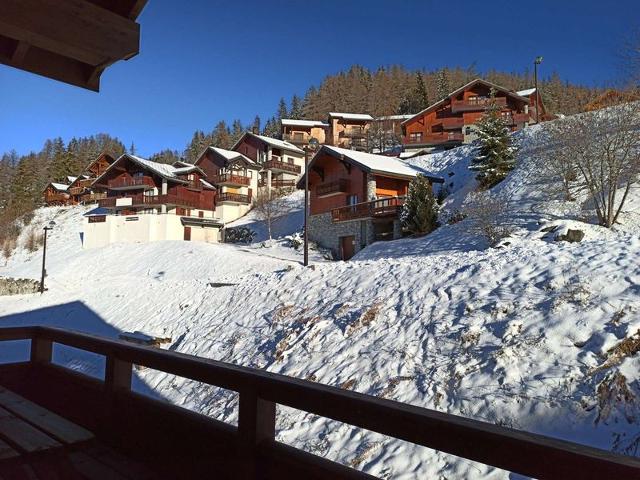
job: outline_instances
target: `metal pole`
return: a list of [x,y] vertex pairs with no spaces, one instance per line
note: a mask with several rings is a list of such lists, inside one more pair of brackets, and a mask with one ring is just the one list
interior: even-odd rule
[[47,236],[48,228],[44,227],[43,253],[42,262],[41,280],[40,285],[40,293],[42,294],[44,293],[44,289],[45,275],[46,274],[45,267],[46,256]]
[[539,93],[538,89],[537,72],[538,60],[537,57],[534,61],[534,84],[536,95],[536,106],[535,104],[536,112],[536,124],[539,124]]
[[308,179],[308,148],[304,148],[305,154],[305,184],[304,207],[304,257],[303,264],[305,267],[308,266],[308,218],[309,214],[308,209],[309,186]]

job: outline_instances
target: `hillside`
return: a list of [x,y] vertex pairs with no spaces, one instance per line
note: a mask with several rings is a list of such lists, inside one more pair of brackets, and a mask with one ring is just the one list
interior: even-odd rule
[[[51,324],[113,336],[133,329],[172,338],[171,349],[272,371],[466,416],[636,455],[640,442],[637,399],[640,394],[640,361],[636,353],[640,326],[639,197],[635,191],[622,220],[624,224],[612,231],[585,223],[575,204],[553,198],[536,168],[535,127],[517,135],[522,146],[517,167],[496,190],[506,201],[515,233],[498,248],[487,249],[483,240],[467,232],[468,220],[444,226],[427,237],[374,244],[348,262],[323,262],[315,254],[313,270],[300,266],[299,256],[281,242],[243,246],[166,242],[142,245],[116,245],[84,252],[79,245],[82,208],[39,209],[34,222],[57,221],[49,246],[49,291],[41,295],[0,297],[0,325],[35,323]],[[281,407],[278,417],[278,439],[351,465],[383,478],[515,478],[507,473]],[[146,369],[137,371],[136,388],[225,421],[236,422],[238,405],[233,394]],[[442,217],[458,209],[476,182],[466,168],[473,152],[468,146],[410,162],[446,178],[450,192]],[[30,254],[21,248],[0,271],[1,276],[38,277],[42,252]],[[94,376],[104,368],[93,357],[56,351],[57,361]],[[556,242],[541,229],[551,225],[584,229],[586,236],[581,243]],[[282,235],[299,229],[299,221],[284,222]],[[14,355],[15,351],[1,351],[0,358]]]

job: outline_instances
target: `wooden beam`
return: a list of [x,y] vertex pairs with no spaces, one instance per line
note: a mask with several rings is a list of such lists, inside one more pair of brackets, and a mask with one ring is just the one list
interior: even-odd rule
[[135,22],[85,0],[3,0],[0,18],[0,34],[74,60],[90,65],[97,66],[105,62],[130,58],[139,52],[139,25]]
[[17,44],[12,56],[11,60],[17,64],[21,64],[25,57],[28,50],[30,46],[27,42],[23,41],[19,41]]

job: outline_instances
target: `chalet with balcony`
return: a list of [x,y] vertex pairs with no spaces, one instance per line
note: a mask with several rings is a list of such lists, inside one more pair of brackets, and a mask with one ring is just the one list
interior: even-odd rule
[[[419,172],[396,158],[325,145],[314,155],[309,164],[310,213],[309,222],[309,238],[325,248],[330,248],[336,258],[347,260],[359,250],[376,241],[400,238],[402,234],[399,216],[410,181],[416,177]],[[432,182],[442,183],[443,179],[427,174]],[[303,178],[298,184],[301,189],[304,185]]]
[[310,138],[315,138],[321,144],[325,143],[328,136],[329,128],[329,123],[313,120],[305,120],[281,119],[282,131],[282,139],[301,148],[308,146]]
[[259,174],[261,167],[258,163],[239,152],[210,146],[203,151],[195,162],[195,166],[201,169],[204,173],[208,182],[215,186],[217,190],[215,211],[216,217],[225,222],[230,222],[246,214],[249,210],[258,187]]
[[104,173],[115,160],[112,156],[106,153],[102,153],[97,157],[81,172],[79,176],[74,178],[69,185],[69,193],[71,196],[73,204],[83,204],[94,203],[106,196],[106,190],[95,189],[91,186],[97,178]]
[[83,247],[88,248],[102,246],[116,242],[145,242],[157,240],[196,240],[210,242],[218,242],[223,222],[215,216],[215,206],[216,188],[206,180],[204,171],[197,166],[179,161],[172,165],[161,164],[124,153],[101,175],[93,182],[92,187],[106,191],[106,197],[98,201],[99,208],[88,213],[83,238]]
[[[529,91],[529,96],[524,96],[517,93],[481,79],[476,79],[457,89],[446,97],[401,123],[404,133],[403,140],[404,150],[428,149],[433,150],[450,148],[471,142],[477,138],[477,130],[475,125],[492,102],[496,102],[501,108],[501,112],[511,130],[515,131],[535,122],[536,95]],[[491,98],[491,91],[495,91],[495,98]],[[531,105],[534,109],[532,114]]]
[[289,142],[248,132],[245,132],[232,148],[233,151],[240,153],[260,166],[260,177],[258,181],[258,187],[277,188],[295,188],[296,183],[304,171],[304,160],[305,154],[304,150]]
[[346,113],[330,112],[328,120],[329,128],[328,137],[325,143],[337,147],[362,151],[367,151],[367,135],[374,118],[370,115],[366,114]]
[[69,185],[55,182],[50,182],[43,191],[43,195],[44,203],[48,206],[60,206],[71,205],[72,203],[71,195],[69,193]]
[[536,113],[539,108],[539,117],[540,121],[545,121],[552,120],[556,118],[556,116],[547,112],[542,99],[541,94],[536,96],[536,88],[525,89],[527,90],[516,91],[517,95],[529,99],[529,114],[531,119],[531,123],[536,123]]

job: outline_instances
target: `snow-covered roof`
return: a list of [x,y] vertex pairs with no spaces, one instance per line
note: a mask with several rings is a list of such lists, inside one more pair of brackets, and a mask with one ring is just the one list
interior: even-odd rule
[[200,179],[200,181],[205,188],[212,189],[212,190],[216,188],[215,187],[207,181],[203,179]]
[[318,153],[323,152],[345,157],[350,160],[369,171],[379,173],[408,177],[415,177],[418,172],[414,169],[394,157],[374,154],[336,147],[332,146],[324,145]]
[[358,120],[363,121],[361,120],[369,121],[374,120],[372,116],[368,114],[347,113],[337,112],[329,112],[329,117],[342,118],[348,120]]
[[190,166],[174,167],[174,174],[177,175],[181,175],[192,172],[193,171],[198,171],[201,169],[200,168],[194,165],[188,165]]
[[392,115],[376,117],[375,119],[376,121],[393,120],[405,120],[413,117],[415,115],[413,114],[405,114],[401,115]]
[[211,151],[218,154],[224,158],[228,161],[232,161],[240,159],[246,162],[250,166],[254,166],[257,168],[259,168],[258,164],[253,160],[239,152],[233,150],[229,150],[217,147],[212,146],[208,146],[198,157],[195,163],[197,165],[207,151]]
[[246,131],[234,145],[231,150],[233,150],[239,145],[246,136],[252,136],[272,146],[273,147],[298,153],[304,154],[304,151],[293,144],[285,141],[265,136]]
[[280,124],[287,126],[313,127],[320,127],[324,128],[329,126],[328,123],[320,121],[312,120],[308,120],[286,119],[282,119]]
[[402,124],[405,124],[412,119],[422,115],[427,112],[442,105],[452,97],[455,96],[476,84],[481,83],[504,93],[512,97],[518,98],[523,101],[528,101],[528,97],[524,97],[513,91],[488,81],[480,78],[477,78],[462,86],[450,93],[444,98],[431,105],[402,122]]
[[198,171],[203,172],[200,168],[194,165],[190,165],[186,167],[177,168],[169,164],[164,164],[145,159],[131,154],[123,154],[105,170],[106,171],[94,181],[94,185],[111,170],[117,164],[123,159],[128,159],[132,161],[145,169],[150,171],[158,175],[163,178],[180,182],[184,182],[187,180],[177,177],[180,175],[194,171]]
[[527,97],[533,94],[536,90],[536,88],[528,88],[530,89],[520,90],[522,91],[517,91],[516,94],[523,97]]
[[78,177],[76,176],[68,176],[66,177],[69,183],[70,184],[76,181]]
[[70,185],[53,182],[51,182],[50,185],[54,187],[56,190],[61,191],[67,191],[67,190],[69,186]]

